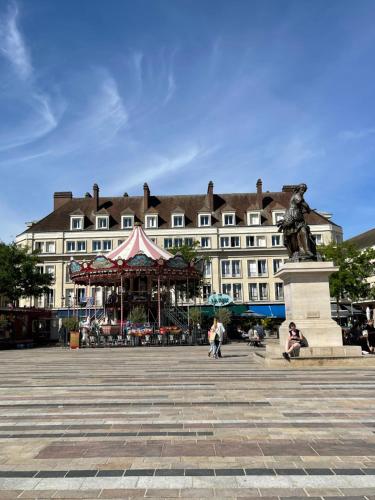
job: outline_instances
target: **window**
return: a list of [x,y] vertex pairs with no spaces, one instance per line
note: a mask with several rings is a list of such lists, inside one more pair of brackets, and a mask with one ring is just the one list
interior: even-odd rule
[[257,212],[253,213],[248,213],[248,225],[260,225],[260,214]]
[[54,307],[54,290],[50,288],[46,294],[46,307]]
[[183,239],[181,238],[174,238],[174,247],[182,247],[183,245]]
[[112,249],[112,241],[110,240],[104,240],[103,243],[103,251],[108,251]]
[[211,294],[211,284],[204,284],[202,288],[202,293],[203,299],[207,300],[208,298]]
[[51,241],[47,241],[46,244],[45,248],[46,253],[55,253],[55,242]]
[[54,279],[55,277],[55,266],[53,265],[46,265],[45,267],[45,271],[44,271],[45,273],[51,275]]
[[72,252],[76,251],[76,247],[75,243],[77,242],[74,241],[67,241],[66,244],[67,252]]
[[117,242],[118,246],[122,244],[124,241],[125,240],[122,239],[118,240],[118,244]]
[[249,247],[266,247],[266,237],[264,236],[260,236],[248,235],[250,236],[246,236],[246,246]]
[[96,219],[96,229],[102,229],[100,230],[107,229],[108,229],[109,225],[109,217],[107,216],[97,216]]
[[227,295],[231,295],[231,284],[223,284],[222,287],[222,293]]
[[77,243],[77,251],[80,252],[85,252],[86,250],[86,241],[82,241],[83,240],[75,242]]
[[173,242],[172,238],[164,238],[164,248],[172,248],[173,246]]
[[281,235],[272,235],[272,246],[281,246],[282,242],[281,241]]
[[256,260],[249,260],[247,261],[248,269],[248,277],[256,277],[257,275],[257,264]]
[[223,260],[221,263],[222,278],[223,277],[230,277],[231,275],[231,270],[230,261],[228,260]]
[[254,301],[258,300],[258,291],[257,284],[255,283],[249,283],[248,287],[249,289],[249,300],[253,300]]
[[77,303],[80,304],[84,304],[86,303],[86,299],[85,288],[78,288],[76,294],[77,292]]
[[267,260],[265,259],[259,259],[258,262],[258,276],[266,276],[268,275],[267,264]]
[[122,216],[122,229],[130,229],[133,227],[134,223],[134,216]]
[[157,228],[158,226],[158,216],[156,215],[146,215],[146,228]]
[[230,241],[229,237],[221,237],[220,240],[220,244],[221,248],[225,248],[230,246]]
[[75,304],[73,304],[74,300],[74,292],[72,288],[66,288],[65,291],[65,307],[71,307]]
[[69,268],[69,264],[68,263],[65,267],[65,282],[67,283],[71,283]]
[[211,215],[207,214],[200,214],[199,217],[199,227],[210,226],[211,224]]
[[44,253],[45,246],[45,242],[37,241],[35,241],[34,246],[35,250],[39,251],[40,253]]
[[259,299],[262,300],[268,300],[268,284],[266,283],[259,283]]
[[241,283],[234,283],[233,286],[233,300],[236,301],[241,301],[242,299],[242,287]]
[[194,246],[194,242],[193,238],[185,238],[184,240],[184,244],[187,246],[193,247]]
[[284,300],[283,283],[275,283],[275,300]]
[[221,267],[222,277],[240,277],[241,275],[241,264],[240,260],[225,260],[221,261]]
[[278,225],[276,224],[284,219],[284,217],[285,213],[283,212],[274,212],[272,213],[273,219],[273,224],[276,225]]
[[82,230],[83,228],[83,217],[71,217],[71,230]]
[[201,237],[201,247],[204,248],[211,248],[211,238],[209,237]]
[[313,236],[315,240],[316,245],[322,245],[323,243],[323,241],[322,234],[314,234]]
[[101,251],[102,246],[101,244],[102,242],[98,240],[94,240],[93,242],[92,240],[92,251],[96,252]]
[[172,226],[175,227],[184,227],[184,215],[173,215],[172,218]]
[[273,272],[275,275],[280,268],[282,264],[282,259],[273,259]]
[[240,238],[239,236],[235,236],[230,238],[231,247],[240,247]]
[[226,226],[230,226],[235,224],[235,214],[233,213],[223,214],[223,225]]
[[211,261],[205,261],[204,264],[203,273],[203,277],[206,278],[211,277],[212,267]]
[[240,277],[241,273],[241,264],[240,260],[232,260],[232,276],[235,277]]

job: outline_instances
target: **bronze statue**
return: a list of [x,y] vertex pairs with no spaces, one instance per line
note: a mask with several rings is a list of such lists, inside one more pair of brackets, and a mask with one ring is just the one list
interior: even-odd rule
[[304,194],[307,189],[307,184],[301,184],[296,187],[290,200],[290,205],[285,214],[284,219],[276,223],[279,227],[278,231],[283,233],[284,244],[287,249],[290,261],[311,261],[322,260],[317,252],[315,241],[305,220],[304,213],[310,213],[311,209],[304,199]]

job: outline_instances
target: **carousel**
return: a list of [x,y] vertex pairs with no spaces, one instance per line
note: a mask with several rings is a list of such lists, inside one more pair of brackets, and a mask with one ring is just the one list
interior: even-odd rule
[[[179,319],[184,312],[178,306],[178,297],[184,292],[185,300],[189,301],[189,290],[193,290],[202,278],[204,263],[199,257],[187,262],[179,253],[174,255],[156,245],[145,233],[140,223],[136,223],[128,238],[115,249],[104,255],[98,255],[91,261],[71,261],[69,269],[71,279],[75,287],[86,287],[86,302],[91,309],[87,314],[87,329],[90,330],[90,323],[100,325],[101,333],[122,335],[133,327],[130,319],[135,308],[143,310],[146,319],[144,329],[159,335],[171,328],[182,328],[184,321]],[[102,286],[104,310],[98,318],[96,314],[97,305],[94,291],[93,297],[89,297],[90,291]]]

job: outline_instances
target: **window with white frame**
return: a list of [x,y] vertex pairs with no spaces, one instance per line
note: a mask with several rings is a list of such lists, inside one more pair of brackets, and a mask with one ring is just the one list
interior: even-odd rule
[[150,228],[149,229],[158,227],[158,215],[146,215],[146,228]]
[[249,247],[266,247],[266,238],[265,236],[261,236],[250,235],[246,236],[246,246]]
[[278,259],[273,259],[273,273],[276,274],[281,267],[283,262],[282,263],[282,259],[276,258]]
[[69,252],[75,252],[76,250],[76,242],[74,241],[67,241],[66,244],[66,251]]
[[253,226],[260,225],[261,220],[259,212],[248,212],[248,225]]
[[248,277],[268,276],[267,260],[265,259],[253,259],[247,261],[248,271]]
[[226,226],[231,226],[235,225],[235,213],[224,213],[223,216],[223,225]]
[[108,251],[112,249],[112,241],[110,240],[104,240],[103,243],[103,251]]
[[266,247],[266,237],[264,236],[257,236],[256,239],[256,246],[259,247]]
[[211,284],[203,284],[202,291],[202,296],[204,300],[207,300],[210,295],[211,295],[211,291],[212,289]]
[[315,240],[316,245],[322,245],[323,243],[323,241],[322,234],[313,234],[313,236]]
[[256,277],[257,275],[257,261],[255,260],[249,260],[247,261],[248,273],[248,277]]
[[222,284],[222,293],[231,296],[232,289],[232,285],[227,283],[223,283],[225,284]]
[[183,245],[183,238],[174,238],[174,247],[182,247]]
[[85,252],[86,250],[86,241],[84,240],[78,240],[76,241],[67,241],[66,244],[66,251],[69,252]]
[[230,238],[226,236],[224,237],[220,237],[220,246],[221,248],[225,248],[230,247]]
[[79,288],[76,290],[77,302],[79,304],[85,304],[86,302],[86,292],[85,288]]
[[256,245],[256,240],[254,235],[250,235],[246,236],[246,246],[249,247],[255,247]]
[[44,253],[45,251],[45,242],[43,241],[35,241],[34,244],[34,248],[35,250],[41,252],[39,253]]
[[172,226],[175,227],[184,227],[184,215],[182,214],[173,214],[172,217]]
[[282,245],[282,241],[281,236],[280,234],[276,235],[272,235],[271,242],[272,246],[280,246]]
[[198,223],[199,227],[206,227],[211,225],[211,215],[209,214],[199,214],[198,219]]
[[258,300],[258,288],[257,283],[250,283],[248,284],[249,296],[249,300],[256,301]]
[[221,271],[222,277],[231,277],[231,261],[227,260],[223,260],[222,262],[221,260]]
[[54,290],[49,288],[46,294],[46,307],[54,307],[54,296],[55,298]]
[[55,246],[55,242],[53,241],[35,241],[34,245],[34,249],[39,251],[41,253],[55,253],[56,248]]
[[267,264],[267,260],[265,259],[258,259],[257,267],[258,271],[258,276],[267,276],[268,274]]
[[77,252],[85,252],[86,250],[86,241],[80,240],[79,239],[76,243]]
[[206,278],[211,277],[212,270],[212,266],[211,261],[206,261],[204,262],[203,273],[203,277]]
[[201,237],[201,248],[211,248],[211,238],[209,237]]
[[65,269],[65,283],[71,283],[70,272],[69,268],[69,264],[66,264]]
[[195,246],[194,245],[194,239],[190,237],[188,237],[184,239],[184,245],[191,247]]
[[109,216],[97,216],[96,219],[96,229],[100,230],[104,230],[109,228]]
[[234,283],[232,287],[233,287],[233,300],[239,302],[237,301],[242,301],[242,284],[240,283]]
[[83,228],[83,216],[71,216],[70,220],[71,224],[71,230],[82,230]]
[[240,246],[240,237],[238,236],[222,236],[224,237],[220,237],[220,244],[221,248],[239,248]]
[[273,224],[276,225],[277,225],[277,223],[282,221],[284,219],[285,213],[286,212],[280,211],[276,211],[272,213],[273,220]]
[[259,283],[259,300],[268,300],[268,284],[266,283]]
[[92,243],[92,251],[94,252],[98,252],[102,250],[102,241],[100,240],[93,240]]
[[164,248],[172,248],[173,246],[173,239],[171,238],[164,238]]
[[45,274],[47,274],[51,275],[54,280],[55,276],[55,266],[53,265],[46,265],[44,270]]
[[284,296],[283,283],[276,283],[274,284],[275,290],[275,300],[284,300]]
[[55,253],[56,250],[56,246],[54,241],[46,241],[45,248],[45,252],[48,253]]
[[122,225],[122,229],[129,229],[133,228],[134,224],[134,216],[130,215],[124,215],[121,217]]

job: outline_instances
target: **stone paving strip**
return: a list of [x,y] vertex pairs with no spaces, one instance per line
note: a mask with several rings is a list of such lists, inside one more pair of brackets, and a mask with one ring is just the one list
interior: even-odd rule
[[68,350],[55,348],[15,351],[0,351],[0,498],[176,498],[265,499],[294,498],[329,499],[344,497],[359,500],[375,500],[375,404],[373,396],[375,385],[375,367],[358,370],[329,369],[315,370],[264,370],[245,343],[223,346],[224,359],[208,360],[206,347],[190,347]]

